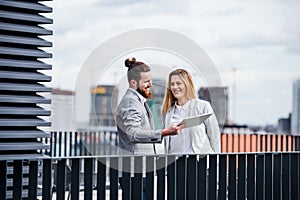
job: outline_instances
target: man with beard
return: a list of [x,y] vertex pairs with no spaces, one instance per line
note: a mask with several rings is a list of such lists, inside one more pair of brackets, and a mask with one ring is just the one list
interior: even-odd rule
[[[152,114],[145,100],[153,97],[150,89],[152,86],[152,78],[150,70],[150,67],[142,62],[138,61],[134,58],[127,58],[124,65],[128,68],[127,75],[129,86],[126,92],[116,110],[116,115],[117,127],[119,138],[119,147],[128,152],[135,154],[156,154],[155,143],[161,143],[162,137],[170,135],[176,135],[182,127],[177,127],[176,125],[172,125],[168,128],[161,130],[154,130],[154,123]],[[165,153],[160,151],[159,153]]]

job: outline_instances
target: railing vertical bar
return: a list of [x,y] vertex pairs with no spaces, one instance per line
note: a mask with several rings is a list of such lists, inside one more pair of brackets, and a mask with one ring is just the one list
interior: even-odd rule
[[57,161],[57,176],[54,178],[56,178],[57,194],[57,199],[65,199],[66,181],[66,159],[62,159]]
[[92,194],[93,186],[92,188],[93,180],[93,158],[85,158],[84,161],[84,199],[87,200],[91,200],[93,196]]
[[283,153],[282,156],[282,199],[289,199],[290,191],[290,175],[289,171],[290,165],[290,161],[289,154],[287,153]]
[[109,172],[110,180],[110,200],[117,200],[118,198],[118,159],[119,158],[114,157],[110,158],[110,168]]
[[167,158],[167,164],[168,162],[167,169],[167,199],[170,200],[175,200],[176,198],[176,179],[176,157],[171,155],[170,154]]
[[134,172],[133,183],[134,189],[132,191],[133,194],[132,195],[133,199],[142,199],[143,186],[142,179],[142,157],[140,156],[136,156],[138,157],[134,157]]
[[105,200],[106,194],[105,195],[106,189],[105,191],[106,181],[106,158],[100,158],[98,159],[97,176],[97,199]]
[[152,156],[147,156],[146,159],[146,189],[147,187],[146,194],[146,199],[153,199],[154,197],[153,193],[154,191],[154,157]]
[[272,182],[273,184],[272,175],[272,164],[273,166],[272,159],[273,161],[272,154],[270,153],[265,153],[264,157],[265,159],[264,164],[265,162],[264,170],[265,182],[264,187],[265,199],[273,199],[272,194]]
[[187,199],[197,199],[197,160],[196,155],[190,155],[187,160]]
[[273,162],[273,195],[273,199],[276,200],[281,200],[281,167],[281,155],[283,154],[274,154],[273,157],[274,161]]
[[298,168],[300,167],[298,161],[298,155],[293,153],[291,153],[291,173],[290,171],[291,177],[291,199],[294,200],[299,200],[299,190],[298,192],[299,179]]
[[72,156],[74,156],[73,151],[73,136],[74,132],[72,131],[70,131],[69,134],[69,154],[67,155]]
[[22,199],[22,182],[23,174],[22,169],[23,161],[21,160],[14,160],[13,163],[13,199]]
[[198,172],[199,176],[198,177],[198,185],[197,183],[198,189],[198,194],[197,196],[199,200],[204,199],[206,199],[207,193],[207,156],[205,156],[199,155]]
[[52,135],[54,142],[53,140],[54,148],[53,146],[54,150],[53,152],[55,153],[51,154],[51,155],[55,157],[56,155],[57,157],[57,151],[58,141],[58,137],[57,139],[58,135],[57,132],[53,132],[52,134],[54,135]]
[[64,133],[63,131],[64,143],[64,156],[67,156],[67,147],[68,145],[67,143],[68,139],[67,141],[68,135],[67,133],[69,133],[65,131]]
[[54,149],[52,148],[56,146],[54,145],[53,144],[53,132],[50,132],[50,136],[49,141],[50,139],[49,143],[50,141],[50,150],[49,148],[50,153],[49,151],[48,154],[49,156],[53,156]]
[[96,130],[94,133],[93,131],[93,141],[92,139],[93,147],[93,155],[97,155],[97,150],[96,152],[98,144],[97,143],[98,141],[96,136],[97,134]]
[[[131,190],[132,185],[131,178],[131,157],[123,157],[122,162],[122,176],[121,180],[122,194],[122,200],[130,200],[131,198],[131,194],[132,188]],[[148,167],[148,164],[147,165]]]
[[231,199],[236,199],[236,155],[234,154],[230,154],[229,157],[229,178],[228,183],[229,181],[228,188],[229,188],[228,191],[228,198]]
[[[164,157],[159,157],[161,158],[157,158],[156,163],[157,181],[157,200],[165,200],[165,169],[166,158]],[[147,192],[148,188],[148,186],[146,190]]]
[[50,159],[44,159],[42,163],[43,167],[42,180],[42,192],[43,200],[48,200],[52,199],[52,160]]
[[58,153],[59,157],[63,156],[61,155],[62,153],[62,133],[63,132],[59,131],[59,135],[58,138],[59,136],[58,141],[59,150],[58,148],[59,152]]
[[176,182],[180,184],[177,184],[177,191],[176,196],[178,200],[182,200],[186,199],[186,165],[186,156],[181,156],[183,157],[179,157],[176,162],[177,166],[177,170],[176,177],[177,177]]
[[245,190],[245,189],[246,183],[245,185],[246,179],[245,181],[246,174],[245,170],[246,164],[246,158],[245,154],[239,154],[238,157],[238,199],[246,199]]
[[247,199],[252,200],[256,199],[255,198],[255,157],[257,157],[253,154],[248,154],[247,157]]
[[213,200],[214,200],[218,197],[216,196],[217,192],[217,155],[209,155],[209,172],[208,181],[209,179],[208,186],[208,195],[209,193],[208,199]]
[[78,133],[76,130],[74,137],[74,156],[77,156],[78,155],[77,151],[78,153]]
[[226,195],[227,181],[227,155],[223,154],[220,154],[219,157],[219,184],[218,199],[226,199]]
[[71,164],[72,162],[71,179],[71,196],[72,200],[79,200],[80,182],[80,159],[78,158],[73,158]]
[[37,199],[37,195],[38,173],[38,161],[30,161],[29,166],[29,182],[28,195],[29,199]]
[[263,200],[264,198],[264,166],[264,155],[262,154],[258,154],[257,156],[256,179],[256,199],[259,200]]
[[7,187],[7,161],[3,160],[5,161],[0,161],[0,170],[1,168],[0,173],[0,195],[1,193],[0,198],[1,200],[5,200],[6,199]]

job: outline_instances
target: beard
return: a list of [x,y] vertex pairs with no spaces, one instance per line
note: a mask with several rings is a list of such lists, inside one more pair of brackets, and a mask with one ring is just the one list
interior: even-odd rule
[[137,90],[137,92],[141,94],[141,95],[147,99],[153,98],[152,97],[152,91],[151,90],[147,90],[147,92],[144,88],[144,90],[140,89],[140,87],[138,87]]

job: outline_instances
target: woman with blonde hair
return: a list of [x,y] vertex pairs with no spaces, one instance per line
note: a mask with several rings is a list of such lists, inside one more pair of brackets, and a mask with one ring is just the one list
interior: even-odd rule
[[[162,108],[162,112],[165,117],[164,126],[168,127],[172,124],[178,124],[181,120],[185,118],[207,113],[212,113],[214,112],[209,102],[196,98],[195,89],[192,77],[188,71],[184,69],[176,69],[169,74],[167,86]],[[167,152],[171,154],[189,154],[216,153],[220,153],[220,134],[218,122],[214,114],[199,125],[182,129],[179,135],[169,136],[167,142]]]

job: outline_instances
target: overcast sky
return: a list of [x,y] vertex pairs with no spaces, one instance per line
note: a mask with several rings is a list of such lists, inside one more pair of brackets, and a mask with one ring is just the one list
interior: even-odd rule
[[[300,78],[300,44],[299,40],[300,32],[300,2],[291,0],[240,1],[236,0],[218,1],[178,0],[146,1],[124,0],[120,1],[80,0],[64,0],[45,3],[53,7],[53,14],[47,16],[54,18],[54,24],[48,27],[54,31],[54,35],[48,39],[53,42],[53,48],[49,50],[53,55],[53,59],[48,62],[53,64],[51,87],[57,87],[63,89],[74,90],[76,78],[81,67],[91,52],[104,42],[119,34],[137,29],[148,28],[157,28],[175,31],[186,36],[198,44],[208,55],[216,66],[224,85],[229,87],[229,117],[237,123],[242,124],[256,125],[277,124],[278,118],[286,118],[292,109],[292,85],[293,81]],[[234,110],[232,102],[234,98],[232,87],[235,81],[236,86]],[[236,71],[234,76],[234,67]]]

